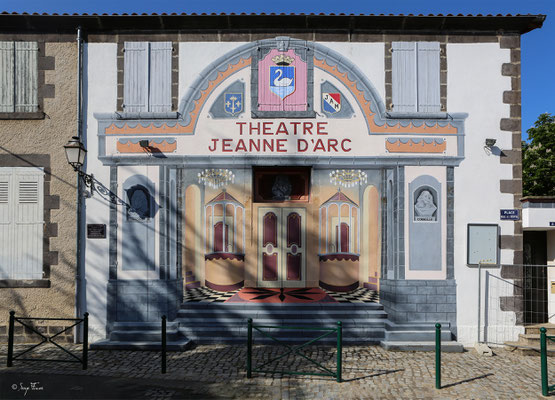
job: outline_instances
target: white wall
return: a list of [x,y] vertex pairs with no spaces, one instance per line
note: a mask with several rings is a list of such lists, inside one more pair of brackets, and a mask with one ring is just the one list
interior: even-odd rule
[[[93,114],[98,112],[111,113],[116,110],[117,92],[117,74],[116,61],[117,47],[116,43],[102,44],[91,43],[85,45],[84,62],[86,69],[84,84],[84,92],[86,108],[86,114],[84,122],[86,139],[86,146],[88,151],[87,164],[87,172],[94,174],[95,178],[108,188],[110,187],[110,180],[109,167],[103,166],[98,159],[98,124]],[[86,298],[87,310],[90,314],[89,327],[89,341],[93,342],[105,337],[108,274],[109,266],[109,203],[98,194],[97,192],[90,198],[85,201],[86,223],[107,224],[107,239],[86,239],[85,262],[86,290]]]
[[[482,43],[480,44],[447,44],[447,60],[448,66],[447,111],[452,112],[465,112],[469,113],[465,126],[465,159],[455,171],[455,205],[454,236],[455,278],[457,282],[457,320],[459,341],[465,344],[471,344],[477,340],[478,275],[476,269],[466,267],[467,235],[467,223],[487,223],[500,224],[500,235],[512,235],[514,232],[513,221],[500,221],[500,209],[513,209],[513,194],[500,194],[500,179],[512,179],[512,165],[500,163],[500,159],[496,152],[487,152],[484,148],[485,138],[493,138],[497,140],[496,146],[500,149],[512,149],[511,133],[500,131],[500,118],[509,118],[510,106],[502,103],[503,92],[511,89],[511,79],[501,75],[502,64],[510,62],[510,49],[500,49],[498,43]],[[502,312],[496,318],[509,337],[513,338],[520,328],[505,327],[505,321],[510,320],[508,313]],[[500,250],[500,262],[509,264],[513,263],[513,250]],[[500,270],[496,269],[489,272],[498,275]],[[493,293],[488,294],[493,299],[499,297]],[[499,295],[506,289],[498,289]],[[484,301],[485,291],[481,297]]]

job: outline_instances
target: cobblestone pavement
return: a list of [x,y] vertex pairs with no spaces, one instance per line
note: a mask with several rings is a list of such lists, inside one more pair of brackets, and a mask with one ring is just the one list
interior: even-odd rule
[[[355,346],[343,347],[343,383],[337,383],[332,377],[315,377],[254,373],[252,379],[246,379],[246,346],[218,345],[201,345],[184,352],[168,353],[167,374],[160,374],[160,352],[114,351],[99,350],[89,352],[89,368],[84,372],[79,364],[66,363],[14,361],[13,368],[6,368],[7,346],[0,346],[0,381],[6,398],[53,398],[53,388],[49,381],[59,378],[54,384],[59,391],[64,382],[69,386],[81,378],[80,394],[74,393],[73,398],[97,398],[98,386],[106,384],[104,398],[123,398],[168,399],[191,398],[284,399],[357,399],[385,398],[404,399],[428,398],[489,399],[541,398],[539,356],[526,356],[500,349],[491,357],[479,356],[472,350],[461,354],[442,353],[442,390],[435,390],[434,353],[410,352],[388,352],[377,346]],[[18,391],[9,392],[15,378],[25,381],[25,374],[43,374],[41,397],[22,396]],[[304,354],[331,368],[335,366],[335,348],[314,346],[305,350]],[[253,352],[254,363],[258,365],[284,352],[284,348],[277,346],[255,346]],[[317,371],[316,367],[300,357],[289,354],[275,368]],[[135,390],[131,393],[111,391],[109,384],[116,378],[129,381],[119,381],[119,385],[133,385]],[[50,348],[38,351],[37,355],[50,358],[59,355],[59,350]],[[555,382],[555,357],[548,359],[549,367],[553,372],[550,384]],[[23,349],[24,345],[16,345],[16,354]],[[80,346],[68,345],[77,352]],[[96,386],[90,391],[86,385]]]

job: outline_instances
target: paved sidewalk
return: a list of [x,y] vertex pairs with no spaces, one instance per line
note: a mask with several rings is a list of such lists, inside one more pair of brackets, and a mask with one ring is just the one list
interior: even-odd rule
[[[434,353],[388,352],[377,346],[350,346],[343,349],[343,383],[336,383],[333,378],[261,374],[254,374],[252,379],[246,379],[246,346],[214,345],[202,345],[182,353],[168,353],[167,375],[160,374],[160,352],[151,352],[98,350],[89,352],[89,368],[84,372],[79,364],[65,363],[14,361],[13,368],[6,368],[6,346],[0,346],[0,399],[84,398],[97,399],[127,398],[140,399],[229,399],[350,399],[479,398],[490,399],[541,398],[539,356],[524,356],[504,350],[497,350],[494,357],[478,356],[473,350],[460,354],[443,352],[443,390],[434,389]],[[321,346],[313,346],[304,353],[331,368],[335,366],[335,349]],[[253,354],[257,365],[284,352],[283,347],[255,346]],[[278,367],[316,371],[301,358],[290,355],[281,360]],[[38,352],[42,358],[60,357],[59,349],[45,349]],[[555,358],[548,358],[549,368],[553,372],[550,384],[555,383]],[[77,352],[80,346],[70,345]],[[25,347],[18,345],[15,353]],[[33,390],[31,382],[36,382]]]

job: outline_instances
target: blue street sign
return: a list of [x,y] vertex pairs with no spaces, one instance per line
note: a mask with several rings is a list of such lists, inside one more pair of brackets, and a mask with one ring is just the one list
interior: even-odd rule
[[503,209],[501,210],[500,211],[500,219],[503,220],[520,220],[520,213],[518,209]]

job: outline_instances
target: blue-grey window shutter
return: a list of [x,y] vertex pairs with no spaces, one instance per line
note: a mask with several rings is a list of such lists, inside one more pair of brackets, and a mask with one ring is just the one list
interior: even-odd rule
[[15,225],[14,220],[14,203],[12,191],[12,183],[13,179],[12,175],[11,168],[0,168],[0,243],[2,243],[2,250],[0,253],[0,279],[9,279],[13,278],[12,274],[13,260],[12,262],[14,245],[13,230]]
[[417,42],[417,61],[418,86],[417,88],[418,112],[437,112],[441,111],[440,93],[440,46],[438,42]]
[[3,41],[5,42],[0,42],[0,112],[14,112],[14,106],[15,94],[14,89],[14,65],[15,61],[14,46],[14,42],[8,41],[10,42]]
[[13,278],[18,279],[42,279],[43,233],[43,172],[34,168],[17,168],[15,176],[16,201],[14,241],[15,241],[14,253]]
[[123,108],[125,112],[135,112],[148,111],[148,101],[149,95],[148,90],[149,70],[148,66],[149,62],[149,42],[125,42],[124,47],[124,100]]
[[393,111],[398,112],[413,112],[417,111],[417,84],[416,43],[412,42],[392,42],[392,95]]
[[37,64],[38,60],[38,46],[37,42],[15,42],[15,112],[33,112],[38,111],[38,68]]
[[171,111],[172,107],[172,42],[151,42],[150,44],[149,99],[149,104],[148,111],[155,112],[167,112]]

